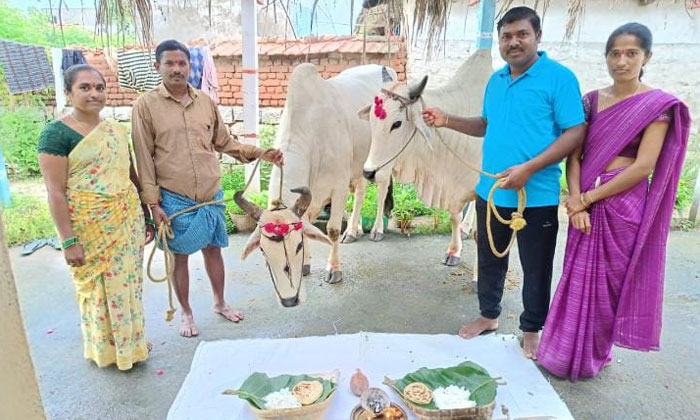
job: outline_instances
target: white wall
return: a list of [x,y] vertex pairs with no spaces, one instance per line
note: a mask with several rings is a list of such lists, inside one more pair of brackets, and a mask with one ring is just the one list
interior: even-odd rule
[[[576,29],[573,41],[586,43],[595,42],[605,42],[610,32],[622,24],[634,21],[647,25],[654,35],[656,43],[685,43],[700,44],[700,8],[688,12],[681,0],[659,0],[650,6],[639,6],[638,0],[616,0],[612,3],[608,0],[586,0],[586,7],[581,26]],[[448,25],[446,38],[454,40],[474,40],[477,32],[477,6],[467,8],[466,1],[459,0],[458,4],[454,2]],[[551,5],[544,16],[543,27],[543,41],[548,42],[561,42],[564,37],[568,17],[567,8],[568,0],[552,0]],[[535,0],[514,1],[514,5],[534,6]]]

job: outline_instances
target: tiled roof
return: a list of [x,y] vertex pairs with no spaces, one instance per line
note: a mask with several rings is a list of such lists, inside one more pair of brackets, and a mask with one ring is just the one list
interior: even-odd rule
[[[324,54],[333,52],[344,53],[363,53],[363,36],[331,36],[314,38],[306,38],[299,40],[276,38],[260,38],[258,42],[259,55],[274,56],[296,56],[310,54]],[[403,37],[392,37],[389,45],[386,37],[368,36],[366,44],[366,54],[384,54],[398,51],[404,43]],[[234,40],[219,43],[211,46],[212,56],[233,56],[242,55],[242,40]]]

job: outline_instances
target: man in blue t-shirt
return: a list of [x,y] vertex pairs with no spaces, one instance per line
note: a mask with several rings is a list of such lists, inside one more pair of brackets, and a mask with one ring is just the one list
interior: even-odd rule
[[[501,176],[506,180],[501,189],[495,192],[494,201],[500,214],[507,218],[517,209],[517,190],[524,187],[527,194],[527,207],[523,213],[528,225],[516,235],[524,275],[523,296],[524,310],[520,317],[520,328],[523,332],[523,348],[525,357],[535,359],[539,340],[539,332],[544,325],[550,302],[552,270],[558,227],[559,180],[560,176],[559,162],[582,143],[585,134],[584,117],[578,80],[571,71],[537,50],[541,37],[540,17],[529,7],[516,7],[508,11],[497,24],[500,54],[508,65],[492,74],[485,91],[482,117],[465,118],[446,114],[438,108],[426,108],[422,114],[426,123],[438,127],[445,127],[476,137],[484,137],[482,169]],[[497,329],[508,259],[495,256],[491,250],[486,233],[487,198],[495,180],[482,175],[476,188],[477,200],[478,293],[481,316],[460,329],[459,336],[473,338],[483,333]],[[510,239],[511,229],[492,218],[491,226],[496,249],[504,250]]]

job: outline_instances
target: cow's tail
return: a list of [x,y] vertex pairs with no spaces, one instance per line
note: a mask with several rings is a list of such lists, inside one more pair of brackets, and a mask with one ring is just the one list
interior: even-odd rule
[[390,177],[390,182],[388,188],[386,197],[384,203],[384,216],[389,217],[391,217],[391,213],[394,207],[393,188],[393,177]]

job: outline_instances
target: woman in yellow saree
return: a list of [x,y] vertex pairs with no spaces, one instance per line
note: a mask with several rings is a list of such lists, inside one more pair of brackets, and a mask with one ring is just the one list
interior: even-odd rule
[[80,311],[85,358],[92,360],[100,367],[116,364],[120,370],[128,370],[136,363],[147,359],[149,350],[144,331],[144,312],[142,302],[142,266],[144,244],[153,239],[153,225],[145,217],[149,215],[147,207],[141,205],[138,193],[138,181],[130,158],[128,133],[126,128],[111,120],[101,120],[99,114],[106,102],[105,78],[95,69],[86,65],[76,65],[65,72],[66,92],[73,105],[73,112],[62,119],[49,123],[41,133],[39,143],[39,161],[47,189],[50,209],[62,242],[63,252],[74,282]]

